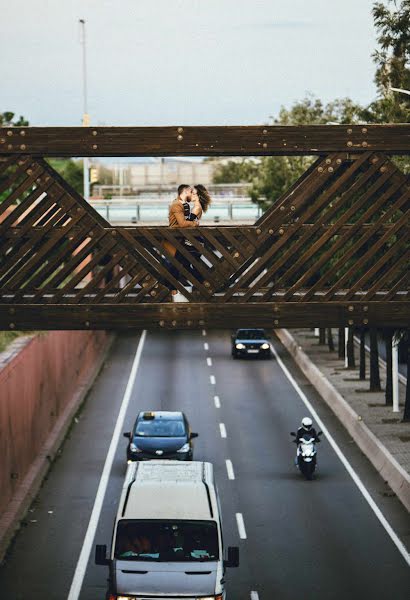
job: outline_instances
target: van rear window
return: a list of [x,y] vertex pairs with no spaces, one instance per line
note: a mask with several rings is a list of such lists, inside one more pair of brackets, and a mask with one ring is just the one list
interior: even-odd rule
[[115,558],[123,560],[140,560],[164,562],[191,562],[214,561],[219,560],[218,533],[216,523],[212,521],[185,521],[177,520],[173,521],[155,520],[129,520],[123,519],[118,522],[115,547]]

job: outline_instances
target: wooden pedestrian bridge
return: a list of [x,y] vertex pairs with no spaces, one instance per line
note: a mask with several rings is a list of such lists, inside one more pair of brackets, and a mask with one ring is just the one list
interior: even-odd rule
[[[394,155],[410,155],[410,125],[183,127],[23,127],[0,128],[0,328],[4,330],[179,328],[273,327],[366,325],[402,327],[410,323],[409,280],[409,179],[395,164]],[[114,227],[103,218],[46,162],[47,157],[162,156],[264,156],[268,155],[307,155],[315,157],[307,171],[252,226],[203,226],[190,230],[140,226]],[[172,303],[170,289],[178,289],[189,302]],[[168,249],[176,248],[193,267],[184,267]],[[199,251],[196,259],[187,249],[184,239]],[[174,279],[170,264],[179,270],[183,279]]]

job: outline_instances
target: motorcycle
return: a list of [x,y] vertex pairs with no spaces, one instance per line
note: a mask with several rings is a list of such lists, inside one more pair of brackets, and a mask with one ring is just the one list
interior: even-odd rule
[[[294,442],[297,443],[296,465],[307,480],[311,480],[315,471],[317,462],[316,458],[317,454],[316,442],[320,440],[307,433],[302,436],[298,443],[295,439]],[[296,432],[291,432],[292,437],[296,437]],[[320,430],[317,435],[318,436],[323,435]]]

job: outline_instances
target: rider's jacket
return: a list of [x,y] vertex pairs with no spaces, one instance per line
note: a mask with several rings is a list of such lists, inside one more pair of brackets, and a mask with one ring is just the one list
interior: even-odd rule
[[316,442],[320,441],[316,431],[314,427],[313,428],[312,426],[310,430],[307,430],[301,426],[301,427],[298,428],[295,441],[299,444],[302,438],[305,437],[309,438],[314,438]]

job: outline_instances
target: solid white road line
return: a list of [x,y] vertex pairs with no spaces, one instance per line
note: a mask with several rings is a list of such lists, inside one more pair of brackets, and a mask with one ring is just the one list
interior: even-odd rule
[[259,600],[259,597],[258,592],[254,591],[251,591],[250,595],[250,599],[253,600]]
[[202,331],[202,336],[204,336],[204,338],[207,334],[206,330],[204,328]]
[[215,377],[214,375],[210,375],[210,383],[213,385],[217,384],[216,383]]
[[93,507],[88,526],[67,599],[68,600],[77,600],[80,594],[96,531],[109,479],[112,466],[122,429],[125,416],[133,390],[146,336],[146,331],[144,330],[140,338],[123,398],[121,404],[110,445],[108,451],[99,484]]
[[220,400],[219,396],[214,396],[214,400],[215,406],[216,408],[220,408],[221,406]]
[[207,357],[207,364],[210,368],[212,365],[212,359],[209,357]]
[[228,437],[227,436],[226,428],[224,424],[225,423],[220,423],[219,425],[221,437],[224,438]]
[[226,459],[226,465],[228,476],[228,477],[230,480],[234,480],[235,478],[235,476],[232,462],[228,459]]
[[323,432],[335,452],[365,499],[388,534],[408,565],[410,566],[410,554],[393,529],[371,496],[360,478],[344,455],[319,416],[279,356],[275,348],[271,347],[277,362],[307,408]]
[[236,518],[239,535],[241,539],[247,539],[247,537],[244,523],[243,516],[241,513],[236,513]]
[[205,342],[204,344],[204,348],[205,350],[209,350],[209,344]]

